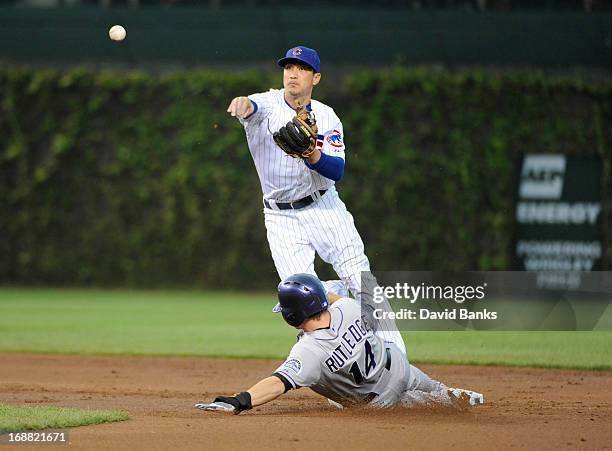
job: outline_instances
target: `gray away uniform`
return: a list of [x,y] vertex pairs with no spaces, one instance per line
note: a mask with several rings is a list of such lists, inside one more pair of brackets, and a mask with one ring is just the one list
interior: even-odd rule
[[293,347],[286,361],[273,374],[282,379],[287,388],[309,387],[317,393],[342,405],[367,404],[376,407],[389,407],[399,404],[410,406],[437,403],[450,404],[446,386],[440,382],[432,379],[420,370],[409,364],[405,355],[392,343],[383,341],[381,337],[373,333],[370,320],[363,316],[359,303],[349,298],[342,298],[331,305],[328,310],[331,316],[330,327],[305,333]]

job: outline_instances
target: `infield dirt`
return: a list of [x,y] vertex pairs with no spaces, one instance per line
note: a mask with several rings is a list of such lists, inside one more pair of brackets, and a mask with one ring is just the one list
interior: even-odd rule
[[0,353],[0,402],[12,404],[43,404],[84,408],[128,410],[130,421],[70,429],[70,444],[72,449],[247,449],[251,451],[263,449],[458,449],[612,449],[612,372],[587,372],[581,371],[513,368],[422,365],[424,371],[450,385],[477,390],[485,394],[487,404],[467,411],[394,409],[389,411],[337,410],[328,406],[326,400],[307,389],[290,392],[276,401],[237,416],[201,412],[193,407],[194,402],[210,400],[217,394],[229,394],[246,389],[253,383],[271,373],[280,362],[271,360],[241,360],[200,358],[100,357],[66,356]]

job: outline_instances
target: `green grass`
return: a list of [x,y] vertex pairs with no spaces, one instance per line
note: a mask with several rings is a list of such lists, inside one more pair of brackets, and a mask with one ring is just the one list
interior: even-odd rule
[[274,296],[224,293],[131,291],[0,289],[0,351],[16,351],[54,353],[97,354],[192,355],[242,357],[280,357],[295,340],[295,332],[285,324],[281,316],[270,313],[275,301]]
[[[0,288],[0,351],[76,354],[110,354],[284,358],[295,341],[295,330],[287,326],[280,316],[270,313],[275,301],[274,295],[221,292],[94,290]],[[601,369],[612,369],[612,331],[600,330],[589,332],[501,332],[495,331],[435,332],[404,332],[411,361],[418,363],[437,363]]]
[[128,414],[122,411],[108,410],[86,410],[71,408],[62,408],[46,406],[17,406],[0,404],[0,433],[17,432],[21,431],[51,429],[56,429],[97,424],[111,422],[123,421],[129,419]]
[[403,334],[408,348],[410,361],[420,362],[454,364],[543,367],[550,368],[569,368],[599,370],[612,370],[612,331],[593,331],[561,332],[555,331],[533,332],[464,331],[462,332],[407,332]]

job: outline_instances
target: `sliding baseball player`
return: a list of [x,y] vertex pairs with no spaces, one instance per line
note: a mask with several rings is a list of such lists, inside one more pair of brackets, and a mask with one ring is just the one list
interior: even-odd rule
[[212,403],[199,403],[194,406],[205,411],[231,412],[236,414],[271,401],[290,390],[306,387],[344,407],[359,405],[377,408],[386,408],[399,405],[408,406],[429,406],[440,405],[464,408],[484,403],[483,395],[472,391],[448,387],[427,375],[409,363],[404,353],[393,342],[387,342],[374,333],[376,323],[367,311],[367,307],[350,298],[328,295],[322,284],[315,276],[308,274],[295,274],[283,280],[278,287],[279,311],[288,324],[301,330],[300,339],[293,347],[287,359],[268,377],[260,381],[247,390],[232,396],[217,396]]

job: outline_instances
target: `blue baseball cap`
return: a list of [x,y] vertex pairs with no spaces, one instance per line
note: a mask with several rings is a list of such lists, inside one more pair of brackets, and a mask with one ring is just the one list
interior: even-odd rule
[[316,73],[320,73],[320,60],[319,56],[315,50],[304,46],[297,46],[288,50],[284,58],[278,60],[277,64],[282,67],[283,67],[290,62],[295,60],[300,61],[306,64],[312,68]]

